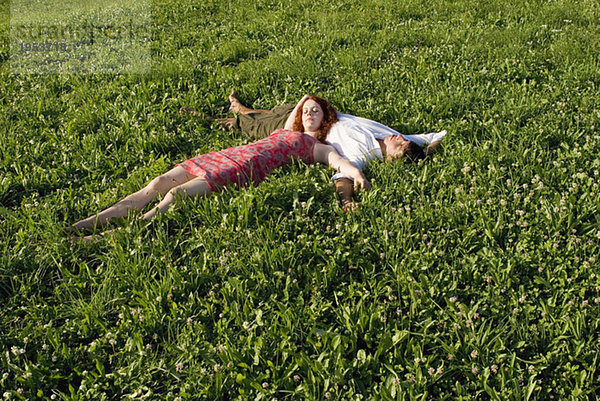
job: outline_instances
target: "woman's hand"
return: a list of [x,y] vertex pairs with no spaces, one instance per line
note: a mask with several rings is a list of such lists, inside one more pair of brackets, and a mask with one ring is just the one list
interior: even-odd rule
[[359,172],[360,173],[356,176],[352,178],[354,178],[354,190],[356,191],[360,189],[366,190],[370,190],[371,186],[369,182],[364,176],[363,174]]
[[289,130],[293,129],[294,122],[297,114],[298,113],[301,106],[304,102],[306,99],[310,97],[311,96],[307,94],[303,96],[303,97],[296,105],[286,120],[284,127],[284,129]]
[[315,161],[328,165],[339,172],[350,177],[354,180],[354,190],[358,190],[360,188],[367,190],[371,189],[371,185],[358,168],[352,164],[346,159],[341,156],[331,145],[327,145],[317,142],[314,147],[313,154]]

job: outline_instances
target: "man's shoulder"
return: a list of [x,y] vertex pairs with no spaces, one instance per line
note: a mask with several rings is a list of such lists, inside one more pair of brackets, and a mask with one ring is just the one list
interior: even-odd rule
[[359,119],[355,116],[344,114],[340,117],[338,117],[338,121],[332,126],[335,127],[347,129],[350,129],[361,126]]
[[360,125],[357,124],[351,121],[345,120],[340,120],[334,124],[331,128],[328,134],[328,137],[338,136],[346,138],[349,136],[353,136],[354,134],[359,135],[364,135],[361,129]]
[[371,130],[390,130],[392,129],[376,121],[365,118],[347,114],[342,114],[341,117],[338,114],[338,121],[348,126],[355,126]]
[[343,122],[354,121],[359,117],[357,117],[353,115],[341,113],[337,112],[338,122]]

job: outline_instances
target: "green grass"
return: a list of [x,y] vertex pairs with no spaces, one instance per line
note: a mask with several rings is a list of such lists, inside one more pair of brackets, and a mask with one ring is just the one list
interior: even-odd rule
[[[80,0],[66,0],[59,3],[53,2],[46,0],[12,0],[8,2],[11,13],[11,23],[16,24],[25,24],[29,23],[46,24],[54,22],[64,21],[66,16],[88,14],[98,12],[103,9],[112,7],[119,8],[123,8],[123,3],[117,0],[93,0],[84,2]],[[139,2],[131,2],[134,4]]]
[[[151,73],[57,74],[50,70],[10,73],[9,2],[0,4],[0,248],[0,373],[0,392],[5,398],[85,400],[122,399],[327,399],[332,400],[447,399],[451,400],[596,399],[598,383],[600,276],[599,160],[600,10],[593,1],[345,1],[331,2],[262,0],[246,3],[218,0],[161,1],[151,3]],[[229,90],[234,89],[252,106],[266,108],[312,93],[328,98],[339,110],[378,120],[408,134],[448,129],[443,151],[416,165],[374,163],[367,171],[374,190],[360,194],[360,214],[343,214],[337,204],[327,168],[299,164],[280,170],[260,186],[184,203],[149,223],[125,220],[120,231],[89,244],[68,243],[60,228],[101,210],[191,155],[247,142],[240,134],[224,132],[199,119],[179,117],[177,110],[183,104],[217,116],[224,116]],[[81,9],[76,19],[91,17]]]
[[149,73],[151,65],[151,3],[141,0],[132,1],[125,3],[113,0],[101,0],[91,1],[71,0],[59,3],[43,0],[13,0],[10,5],[10,71],[16,74],[79,74],[94,73],[98,74],[133,73]]

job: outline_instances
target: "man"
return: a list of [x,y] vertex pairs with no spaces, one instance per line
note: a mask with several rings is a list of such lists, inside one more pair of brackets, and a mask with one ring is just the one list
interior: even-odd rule
[[[445,136],[446,130],[436,133],[413,135],[403,135],[388,127],[374,121],[338,112],[338,122],[332,126],[327,136],[327,142],[333,146],[339,153],[362,171],[369,161],[377,158],[385,161],[389,161],[403,157],[411,161],[416,161],[439,150],[441,146],[440,140]],[[236,118],[211,119],[219,122],[227,129],[238,130],[253,138],[261,138],[269,135],[273,131],[284,126],[289,116],[295,108],[295,104],[286,104],[269,110],[248,108],[240,102],[234,90],[229,96],[230,104],[229,111],[236,113]],[[355,208],[358,204],[353,201],[354,189],[353,182],[350,177],[337,173],[332,178],[343,207],[345,211]],[[187,108],[181,108],[180,113],[189,113],[195,115],[203,114]],[[425,151],[420,147],[425,146]]]

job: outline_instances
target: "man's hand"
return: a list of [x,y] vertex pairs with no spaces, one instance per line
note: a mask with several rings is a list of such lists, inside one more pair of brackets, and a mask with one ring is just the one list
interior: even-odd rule
[[430,144],[425,148],[424,153],[427,156],[431,155],[435,153],[441,149],[441,141],[437,140],[439,141],[435,141]]
[[[359,212],[359,204],[353,200],[354,190],[356,186],[356,180],[354,184],[351,179],[345,177],[335,179],[335,184],[336,192],[339,196],[342,209],[346,212]],[[367,180],[361,185],[367,185],[363,188],[371,188]]]
[[343,210],[345,213],[354,212],[359,212],[359,205],[358,203],[354,201],[349,201],[351,202],[342,202],[342,206]]

